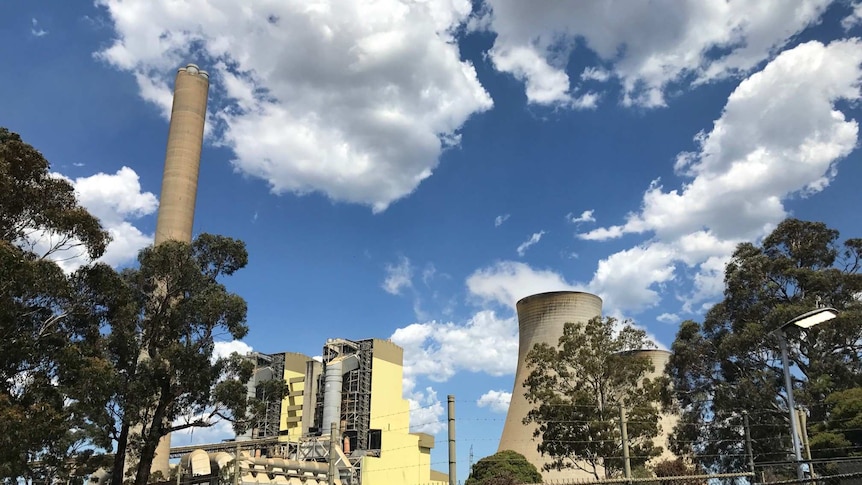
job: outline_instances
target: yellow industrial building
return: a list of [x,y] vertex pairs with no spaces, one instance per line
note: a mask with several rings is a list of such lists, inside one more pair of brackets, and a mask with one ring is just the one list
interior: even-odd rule
[[285,399],[270,405],[265,415],[245,434],[232,443],[207,445],[184,455],[180,472],[192,483],[218,483],[233,472],[225,469],[232,466],[231,446],[242,447],[239,463],[240,482],[244,484],[276,483],[314,485],[332,483],[348,485],[448,485],[448,475],[431,469],[431,451],[434,446],[434,437],[424,433],[411,433],[409,402],[402,397],[403,349],[388,341],[379,339],[359,340],[329,339],[324,346],[320,361],[298,353],[249,354],[256,364],[255,375],[247,386],[250,395],[260,393],[260,384],[272,379],[282,379],[288,387]]

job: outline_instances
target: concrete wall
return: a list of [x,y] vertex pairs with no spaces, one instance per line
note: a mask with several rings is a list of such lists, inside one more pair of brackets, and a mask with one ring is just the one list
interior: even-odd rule
[[363,485],[389,485],[393,484],[406,485],[445,484],[431,480],[430,453],[434,440],[427,435],[410,433],[409,402],[403,398],[403,350],[391,342],[375,339],[372,363],[372,385],[370,429],[381,429],[381,444],[380,457],[364,457],[361,464]]
[[284,353],[284,377],[288,392],[282,403],[279,430],[288,434],[279,436],[280,440],[287,441],[297,441],[306,430],[303,429],[303,418],[306,413],[314,414],[314,409],[305,410],[303,404],[304,392],[306,388],[306,374],[307,362],[311,360],[308,356],[298,353]]

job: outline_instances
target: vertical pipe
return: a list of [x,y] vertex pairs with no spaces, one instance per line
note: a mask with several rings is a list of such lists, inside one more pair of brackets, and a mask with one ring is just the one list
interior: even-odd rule
[[749,415],[747,411],[743,411],[743,418],[745,439],[747,455],[749,471],[753,474],[755,473],[754,461],[752,445],[752,442],[750,434],[750,430]]
[[454,395],[448,395],[447,398],[448,424],[448,437],[449,481],[449,485],[456,485],[457,481],[456,464],[456,446],[455,423],[455,404]]
[[787,394],[792,442],[794,455],[796,464],[797,476],[799,480],[804,480],[804,475],[802,467],[802,460],[798,429],[796,421],[796,408],[793,393],[792,380],[789,368],[789,363],[786,338],[783,329],[779,329],[777,333],[780,345],[783,369]]
[[628,441],[626,411],[624,405],[620,405],[620,422],[622,446],[624,466],[624,477],[628,480],[632,479],[631,470],[631,466],[630,462]]
[[330,435],[328,465],[329,465],[328,472],[328,485],[336,485],[337,471],[336,463],[337,461],[336,438],[338,431],[338,427],[337,423],[333,421],[330,427]]

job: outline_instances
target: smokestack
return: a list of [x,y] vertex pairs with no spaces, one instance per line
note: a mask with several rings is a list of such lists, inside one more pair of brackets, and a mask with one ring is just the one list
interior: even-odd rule
[[[538,443],[533,437],[534,425],[524,425],[523,420],[531,408],[525,397],[526,390],[523,385],[529,374],[526,362],[527,353],[538,343],[544,343],[556,347],[560,338],[563,334],[564,324],[570,322],[586,322],[594,317],[601,316],[602,300],[597,295],[581,292],[562,291],[537,294],[526,297],[516,303],[519,323],[519,350],[516,374],[511,399],[498,450],[512,450],[521,454],[541,471],[546,461],[537,450]],[[545,481],[578,478],[576,470],[552,471],[541,472]]]
[[156,245],[168,240],[191,242],[200,160],[204,130],[209,82],[207,73],[192,63],[179,69],[176,76],[167,147],[155,238]]
[[[206,113],[209,82],[207,72],[199,69],[196,64],[189,64],[185,67],[177,69],[164,169],[154,245],[173,240],[190,243],[192,238],[193,222]],[[150,472],[160,471],[165,478],[169,476],[170,435],[166,435],[159,441]]]

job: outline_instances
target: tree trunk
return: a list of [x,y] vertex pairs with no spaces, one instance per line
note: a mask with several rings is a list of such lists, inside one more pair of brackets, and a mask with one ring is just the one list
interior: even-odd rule
[[144,437],[142,449],[135,481],[135,485],[146,485],[149,480],[152,465],[159,442],[169,428],[170,423],[165,423],[165,418],[168,406],[172,400],[169,382],[163,382],[159,400],[153,413],[152,420],[152,424],[149,431],[148,436]]
[[124,418],[122,425],[120,434],[117,441],[117,450],[115,455],[111,478],[111,484],[123,485],[124,481],[125,463],[129,429],[129,425]]

